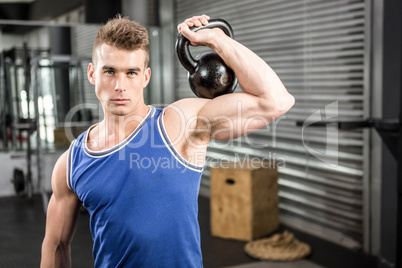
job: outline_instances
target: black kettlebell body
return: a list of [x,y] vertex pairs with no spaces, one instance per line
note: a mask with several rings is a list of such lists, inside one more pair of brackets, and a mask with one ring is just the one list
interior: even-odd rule
[[[191,89],[198,97],[211,99],[221,95],[234,92],[238,82],[233,70],[225,64],[225,63],[216,52],[212,51],[205,52],[199,55],[194,59],[189,50],[190,41],[181,34],[179,34],[176,44],[176,51],[179,59],[182,64],[188,71],[188,78]],[[220,28],[229,36],[233,38],[233,31],[229,24],[222,19],[211,19],[208,24],[200,27],[192,27],[191,30],[196,31],[207,28]]]
[[188,73],[188,78],[190,86],[192,90],[198,97],[205,98],[214,98],[223,94],[232,93],[235,89],[237,84],[235,75],[232,69],[229,68],[219,56],[216,52],[205,52],[198,56],[197,57],[198,65],[193,73]]

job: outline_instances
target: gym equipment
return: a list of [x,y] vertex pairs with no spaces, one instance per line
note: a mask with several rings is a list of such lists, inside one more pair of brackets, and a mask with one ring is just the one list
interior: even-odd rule
[[[199,55],[194,59],[191,54],[189,48],[190,41],[180,33],[178,36],[176,43],[176,51],[179,59],[184,68],[188,70],[188,79],[191,89],[198,97],[211,99],[224,94],[232,93],[235,89],[238,83],[238,82],[233,70],[225,64],[225,63],[216,52],[212,51],[205,52]],[[198,27],[191,27],[190,29],[195,32],[204,29],[219,28],[223,30],[225,34],[233,38],[234,35],[231,27],[224,19],[211,19],[208,24]]]
[[254,258],[267,261],[294,261],[303,258],[307,256],[311,253],[311,247],[306,243],[300,241],[296,238],[294,234],[286,230],[282,233],[277,233],[267,238],[263,238],[249,242],[245,245],[244,249],[247,254],[248,255]]
[[16,193],[19,194],[23,193],[25,190],[25,179],[23,171],[21,169],[15,168],[13,172],[13,177],[12,181]]
[[[43,173],[48,170],[43,168],[42,157],[56,152],[54,129],[67,129],[63,134],[70,130],[73,136],[77,136],[83,129],[92,125],[92,117],[91,108],[84,108],[76,112],[69,122],[65,122],[66,113],[77,104],[86,103],[86,97],[84,87],[86,63],[91,61],[91,56],[70,56],[66,53],[56,52],[54,47],[49,48],[45,47],[41,48],[31,47],[25,42],[21,48],[18,44],[10,49],[0,51],[0,151],[9,155],[11,159],[22,159],[14,169],[11,165],[11,182],[16,194],[32,202],[34,194],[42,194],[43,208],[46,213],[49,195],[45,186]],[[80,23],[28,22],[13,20],[0,20],[0,37],[6,26],[26,27],[27,32],[38,27],[50,27],[54,30],[55,26],[70,27],[81,26]],[[67,78],[62,81],[54,74],[60,70],[67,74]],[[59,101],[56,89],[67,93],[61,97],[63,101]],[[69,90],[57,86],[63,82]],[[69,109],[61,109],[61,102]],[[42,38],[42,33],[37,36]]]

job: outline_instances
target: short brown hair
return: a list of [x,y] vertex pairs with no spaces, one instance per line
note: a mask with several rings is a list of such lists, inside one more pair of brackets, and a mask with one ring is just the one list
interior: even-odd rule
[[119,13],[115,18],[111,19],[104,25],[99,28],[97,32],[93,47],[92,58],[93,63],[95,63],[96,56],[95,53],[96,48],[104,43],[115,47],[119,49],[128,50],[128,51],[132,50],[141,49],[146,52],[145,67],[148,67],[149,61],[149,48],[148,50],[149,41],[148,32],[145,27],[134,21],[132,21],[127,17],[122,17]]

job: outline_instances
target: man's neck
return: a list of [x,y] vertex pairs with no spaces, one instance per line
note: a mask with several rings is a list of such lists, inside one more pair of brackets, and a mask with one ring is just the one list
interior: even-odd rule
[[138,109],[134,112],[129,115],[125,116],[112,115],[106,114],[104,118],[98,125],[91,129],[88,137],[88,143],[91,148],[89,149],[100,150],[109,148],[114,146],[121,142],[125,139],[135,130],[148,114],[150,107],[144,104],[141,108]]

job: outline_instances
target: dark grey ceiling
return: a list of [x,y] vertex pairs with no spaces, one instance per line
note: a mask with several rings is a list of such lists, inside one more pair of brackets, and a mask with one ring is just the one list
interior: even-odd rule
[[[85,4],[85,0],[36,0],[29,3],[24,2],[24,1],[12,3],[0,3],[0,20],[18,20],[29,21],[31,20],[40,21],[44,20],[47,21],[66,13],[79,7]],[[3,25],[2,30],[7,33],[20,33],[25,32],[31,27],[25,26],[17,26]]]
[[29,3],[24,3],[23,1],[20,3],[0,3],[0,19],[27,20],[48,20],[63,14],[74,9],[84,5],[84,0],[36,0]]

